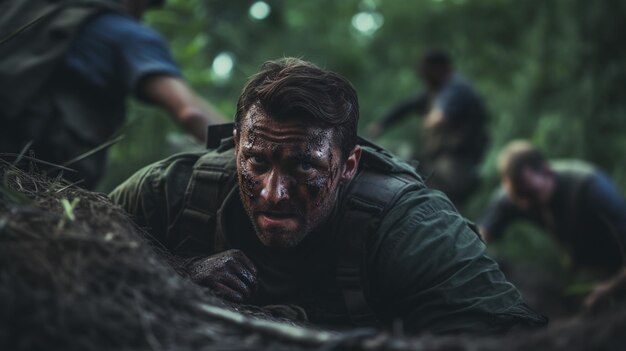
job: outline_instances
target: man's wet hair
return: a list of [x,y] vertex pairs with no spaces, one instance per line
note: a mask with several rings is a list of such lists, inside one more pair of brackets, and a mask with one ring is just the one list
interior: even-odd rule
[[349,81],[336,73],[322,69],[311,63],[295,58],[284,58],[277,60],[265,62],[258,73],[251,77],[243,89],[238,101],[235,119],[235,129],[240,132],[241,122],[245,116],[252,107],[258,107],[272,119],[306,118],[325,127],[332,128],[342,153],[345,158],[356,145],[359,114],[358,98],[355,90]]
[[543,153],[527,141],[521,140],[516,140],[509,143],[500,153],[498,159],[498,169],[500,176],[510,178],[515,189],[520,189],[522,185],[522,174],[524,169],[530,169],[538,172],[544,170],[547,165],[547,161]]

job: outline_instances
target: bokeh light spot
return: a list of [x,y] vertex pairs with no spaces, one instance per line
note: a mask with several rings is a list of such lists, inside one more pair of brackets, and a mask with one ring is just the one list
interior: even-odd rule
[[352,17],[352,26],[356,29],[361,33],[366,35],[370,35],[377,31],[383,24],[384,20],[382,14],[375,12],[359,12]]
[[234,61],[233,57],[230,53],[226,52],[222,52],[215,57],[212,64],[212,68],[213,72],[217,78],[222,79],[226,79],[230,77],[232,70],[234,66]]
[[249,10],[249,13],[251,17],[257,20],[262,20],[264,19],[270,14],[271,10],[270,6],[265,2],[263,1],[258,1],[253,4],[252,5]]

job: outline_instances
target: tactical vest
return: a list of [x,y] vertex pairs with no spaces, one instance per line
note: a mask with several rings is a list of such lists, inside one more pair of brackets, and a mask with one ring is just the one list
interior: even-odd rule
[[[340,233],[338,247],[338,262],[336,270],[336,281],[342,292],[345,304],[351,320],[356,326],[377,324],[377,321],[366,300],[366,289],[363,279],[367,276],[364,259],[365,246],[369,236],[376,232],[383,218],[399,197],[409,191],[424,188],[424,185],[414,166],[399,160],[380,147],[363,139],[358,139],[363,151],[358,171],[350,183],[342,187],[338,198],[341,214],[332,227],[333,233]],[[218,232],[222,227],[220,209],[227,196],[237,185],[236,165],[231,153],[225,151],[233,149],[233,138],[221,139],[227,135],[232,135],[233,124],[209,127],[207,146],[210,150],[195,163],[191,177],[186,190],[184,206],[179,222],[182,233],[218,233],[215,237],[195,243],[185,243],[187,247],[191,245],[215,252],[223,250],[223,241]]]

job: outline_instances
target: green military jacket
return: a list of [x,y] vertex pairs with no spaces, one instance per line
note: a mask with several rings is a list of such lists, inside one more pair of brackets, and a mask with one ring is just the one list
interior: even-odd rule
[[[317,235],[310,235],[298,247],[285,250],[264,247],[257,238],[240,201],[232,140],[223,141],[219,148],[203,153],[179,154],[143,168],[111,193],[111,199],[128,211],[138,224],[146,228],[156,240],[178,255],[208,256],[227,249],[240,249],[256,264],[259,272],[259,286],[252,305],[293,304],[303,307],[312,322],[324,325],[347,326],[355,324],[349,315],[350,301],[337,278],[337,266],[352,254],[360,267],[359,280],[368,306],[373,312],[378,323],[388,325],[400,320],[408,331],[441,333],[462,332],[486,333],[507,331],[513,327],[543,326],[547,320],[524,304],[518,290],[505,279],[497,264],[485,254],[485,245],[443,193],[425,187],[418,177],[413,180],[415,186],[406,187],[385,206],[385,210],[362,220],[354,229],[339,224],[349,202],[350,193],[342,189],[331,217]],[[408,164],[399,161],[382,150],[364,147],[358,173],[377,172],[374,178],[355,177],[352,182],[375,178],[374,184],[367,184],[375,198],[378,189],[395,181],[385,170],[400,169],[410,172]],[[214,219],[204,229],[185,226],[189,196],[220,198]],[[217,160],[228,172],[203,173],[221,184],[218,188],[189,194],[189,186],[197,176],[195,170],[202,159]],[[346,237],[359,238],[358,253],[346,252],[342,239]]]

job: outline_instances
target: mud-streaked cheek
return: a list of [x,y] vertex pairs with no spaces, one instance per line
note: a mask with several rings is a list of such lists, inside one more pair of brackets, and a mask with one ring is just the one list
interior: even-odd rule
[[249,198],[253,200],[258,196],[259,190],[258,188],[260,184],[259,176],[254,173],[244,158],[241,158],[239,162],[241,179],[240,184],[244,194]]
[[317,176],[306,181],[306,187],[307,197],[316,207],[320,206],[325,193],[327,193],[326,189],[326,184],[329,178],[321,176]]

